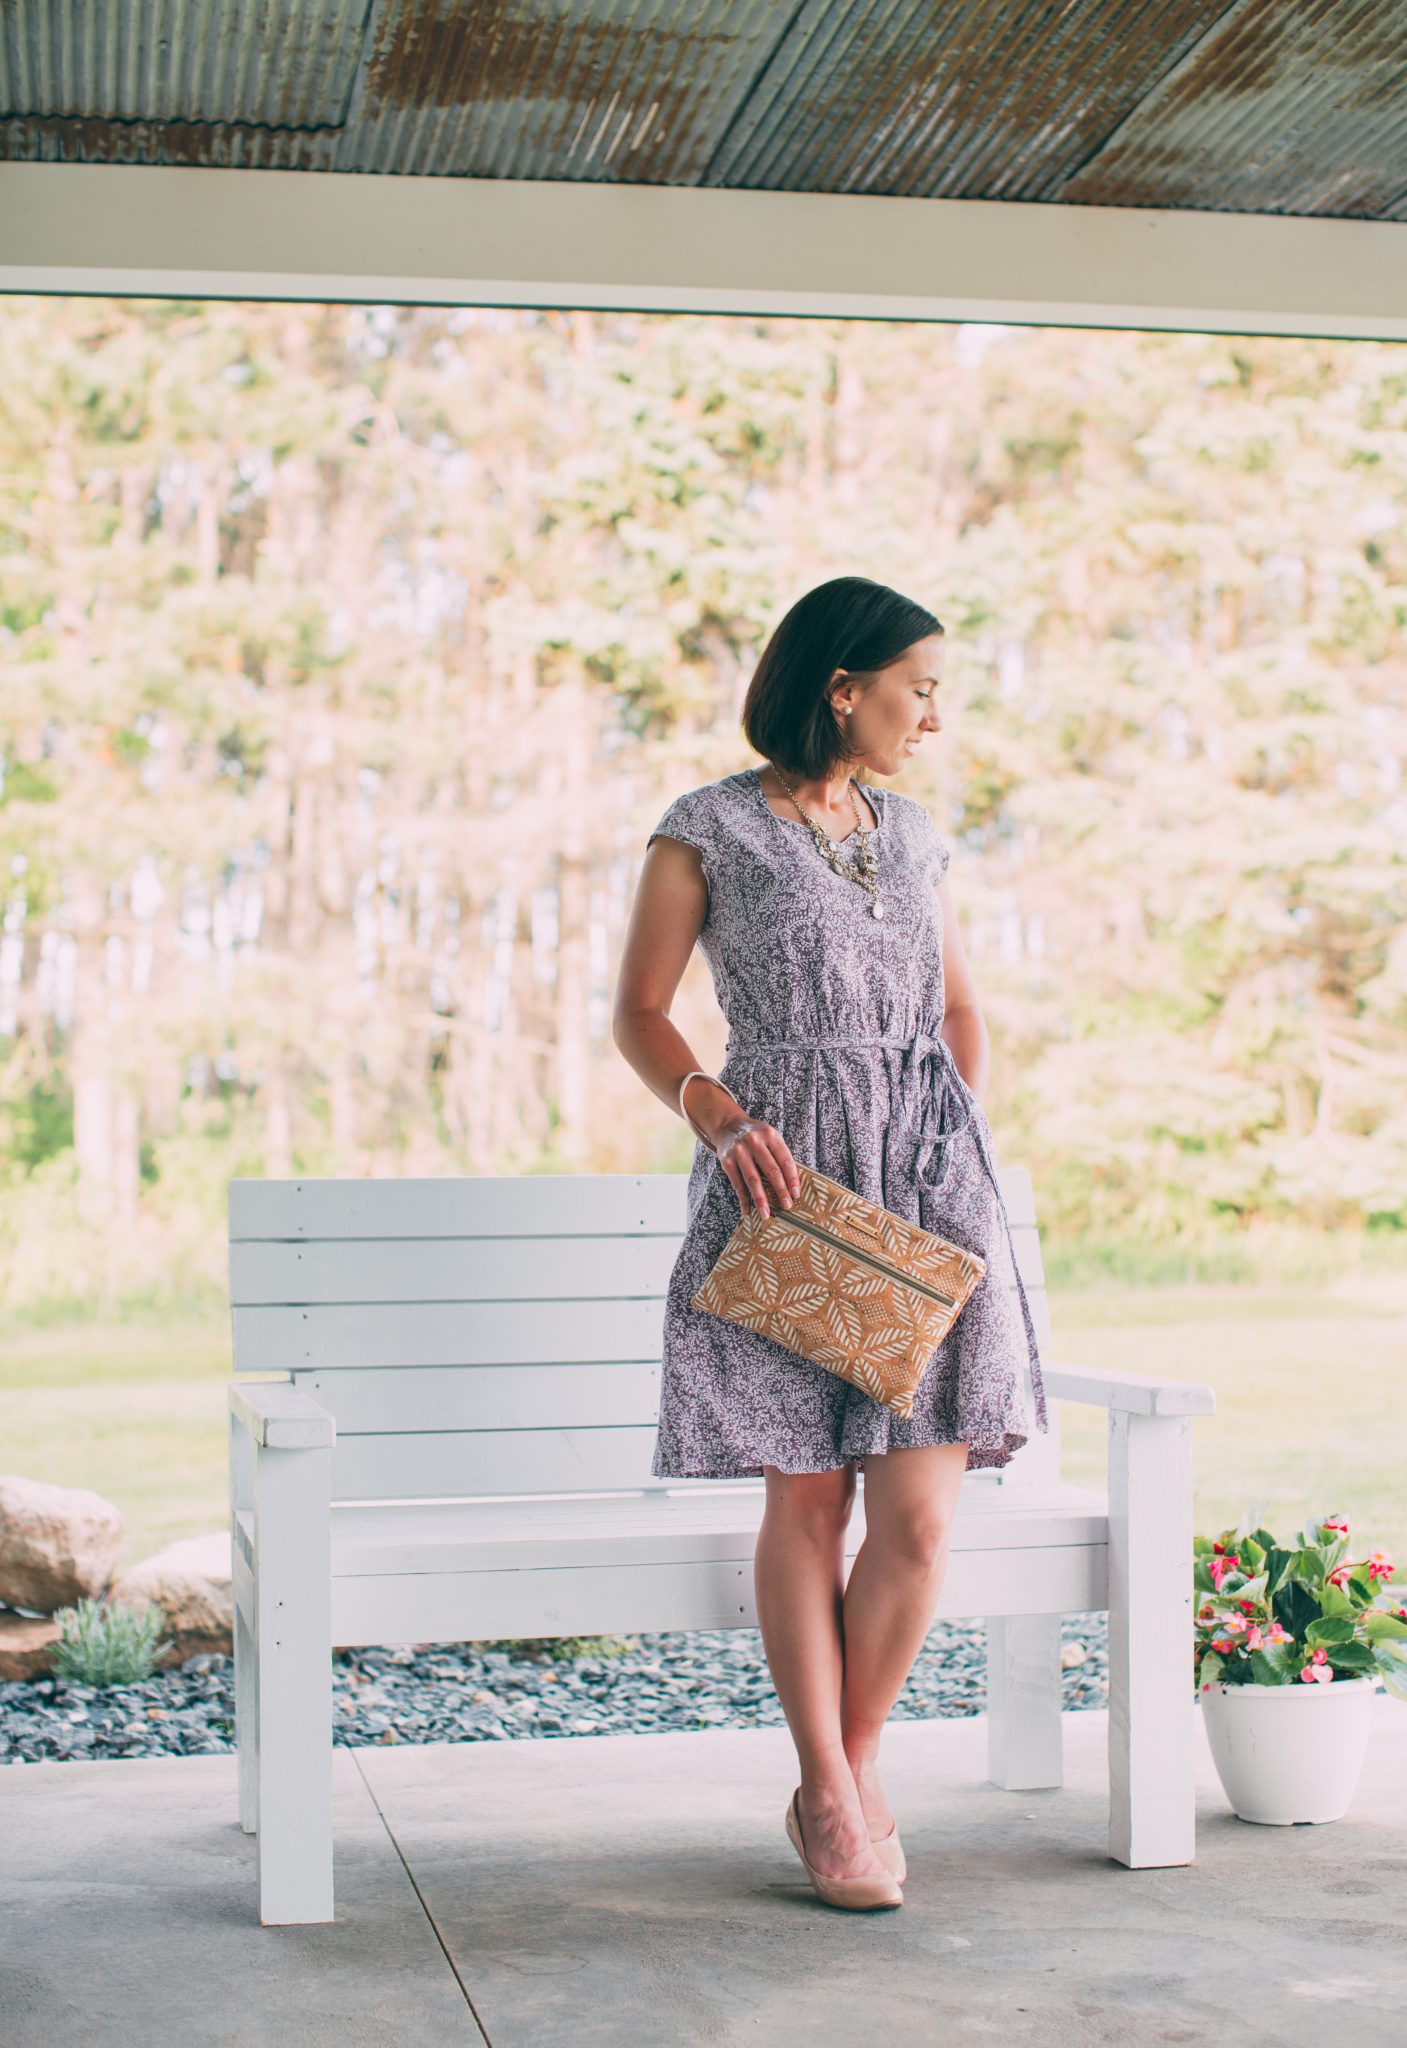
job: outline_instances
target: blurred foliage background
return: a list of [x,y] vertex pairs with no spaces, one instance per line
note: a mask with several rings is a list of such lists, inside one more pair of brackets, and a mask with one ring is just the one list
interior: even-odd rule
[[[9,297],[0,312],[0,1306],[17,1392],[91,1402],[127,1358],[130,1396],[219,1369],[231,1175],[684,1170],[693,1142],[619,1059],[608,1026],[615,958],[647,834],[672,794],[752,762],[737,718],[769,629],[802,591],[840,572],[876,576],[931,606],[949,631],[944,737],[904,774],[951,846],[954,895],[994,1045],[989,1111],[1003,1156],[1032,1167],[1058,1323],[1117,1337],[1167,1323],[1148,1291],[1217,1289],[1280,1304],[1224,1356],[1228,1387],[1258,1342],[1266,1429],[1308,1324],[1293,1431],[1301,1444],[1358,1374],[1368,1415],[1401,1418],[1407,1262],[1407,352],[1390,344],[802,319]],[[697,955],[674,1012],[704,1067],[720,1060],[725,1030]],[[62,1478],[64,1418],[10,1406],[36,1476]],[[185,1332],[178,1372],[164,1338],[130,1342],[132,1328]],[[1139,1314],[1110,1309],[1108,1289],[1141,1289]],[[213,1520],[172,1506],[160,1534]]]

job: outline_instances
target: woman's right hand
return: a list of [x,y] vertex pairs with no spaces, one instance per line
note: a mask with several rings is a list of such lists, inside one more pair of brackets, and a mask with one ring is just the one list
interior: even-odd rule
[[781,1209],[789,1208],[801,1189],[796,1163],[781,1133],[773,1125],[756,1118],[732,1114],[712,1134],[719,1162],[739,1196],[741,1214],[745,1216],[753,1206],[765,1217],[770,1214],[770,1198],[773,1191]]

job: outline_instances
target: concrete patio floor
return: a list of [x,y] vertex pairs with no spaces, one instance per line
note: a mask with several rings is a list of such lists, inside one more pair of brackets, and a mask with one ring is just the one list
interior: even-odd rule
[[781,1829],[793,1778],[787,1733],[772,1729],[336,1751],[337,1916],[333,1925],[264,1929],[256,1923],[254,1841],[237,1828],[233,1757],[43,1764],[0,1768],[0,2034],[7,2048],[324,2048],[490,2044],[490,2048],[683,2048],[750,2043],[776,2048],[1004,2041],[1053,2047],[1236,2039],[1241,2048],[1276,2048],[1327,2028],[1341,2048],[1403,2048],[1407,2025],[1407,1706],[1379,1694],[1364,1780],[1344,1821],[1285,1829],[1246,1825],[1229,1813],[1201,1734],[1196,1865],[1131,1873],[1106,1857],[1105,1713],[1065,1715],[1066,1786],[1011,1794],[984,1782],[985,1718],[891,1724],[882,1760],[910,1854],[906,1906],[893,1914],[846,1915],[816,1900]]

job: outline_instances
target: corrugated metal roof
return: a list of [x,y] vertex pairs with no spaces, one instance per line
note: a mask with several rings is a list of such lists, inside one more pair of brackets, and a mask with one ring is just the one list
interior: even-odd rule
[[709,168],[708,184],[936,197],[1038,199],[1053,181],[1076,170],[1220,14],[1227,0],[1083,0],[1063,8],[1042,0],[987,0],[939,10],[928,0],[868,8],[812,0],[781,40],[745,111]]
[[878,0],[334,0],[31,0],[0,5],[0,156],[21,160],[169,163],[1066,202],[1407,219],[1407,0]]
[[1407,7],[1394,0],[1241,0],[1133,111],[1121,131],[1107,138],[1095,159],[1047,196],[1073,202],[1142,206],[1214,207],[1218,210],[1391,219],[1407,218]]

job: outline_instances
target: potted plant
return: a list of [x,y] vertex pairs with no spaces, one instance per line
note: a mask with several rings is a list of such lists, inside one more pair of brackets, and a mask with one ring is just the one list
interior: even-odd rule
[[1194,1537],[1195,1681],[1217,1773],[1236,1814],[1245,1821],[1278,1825],[1342,1818],[1354,1793],[1366,1753],[1372,1698],[1379,1681],[1394,1696],[1407,1701],[1407,1610],[1401,1589],[1393,1592],[1393,1560],[1379,1549],[1351,1559],[1349,1523],[1337,1514],[1306,1523],[1296,1543],[1283,1544],[1254,1522],[1254,1512],[1218,1538]]

